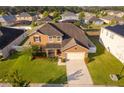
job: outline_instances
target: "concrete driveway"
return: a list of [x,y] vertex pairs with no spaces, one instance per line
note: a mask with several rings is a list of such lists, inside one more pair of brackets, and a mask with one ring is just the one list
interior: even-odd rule
[[67,76],[68,82],[68,86],[73,87],[78,87],[89,86],[93,86],[93,83],[90,75],[86,65],[85,62],[84,62],[81,60],[70,60],[66,62]]

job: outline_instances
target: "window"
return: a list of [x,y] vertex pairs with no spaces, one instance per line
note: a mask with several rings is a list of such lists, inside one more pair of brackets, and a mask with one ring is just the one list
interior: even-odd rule
[[103,33],[103,30],[101,30],[101,33]]
[[34,40],[34,42],[41,42],[41,38],[37,36],[37,38],[35,35]]
[[106,36],[108,36],[108,30],[106,33]]
[[49,41],[53,41],[53,37],[51,36],[49,36]]
[[112,34],[110,34],[110,38],[113,39],[114,37],[114,35]]
[[57,41],[61,41],[61,37],[59,35],[57,38]]

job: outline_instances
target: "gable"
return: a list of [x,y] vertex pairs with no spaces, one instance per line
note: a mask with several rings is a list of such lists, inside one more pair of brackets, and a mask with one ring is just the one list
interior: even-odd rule
[[88,49],[77,44],[78,45],[75,45],[63,51],[64,52],[88,52]]

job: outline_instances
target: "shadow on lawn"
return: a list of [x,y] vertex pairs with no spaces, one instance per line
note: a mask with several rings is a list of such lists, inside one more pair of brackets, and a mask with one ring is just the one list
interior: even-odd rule
[[89,62],[93,61],[94,60],[96,59],[93,57],[99,56],[105,52],[105,49],[101,43],[100,45],[99,38],[98,36],[91,36],[93,37],[89,36],[89,39],[96,45],[96,49],[97,49],[96,53],[92,54],[89,54]]
[[11,55],[10,56],[8,59],[15,59],[22,55],[20,52],[17,52]]
[[65,74],[62,74],[62,75],[55,79],[53,79],[51,78],[47,83],[47,84],[41,86],[44,87],[52,87],[50,86],[55,87],[62,87],[64,86],[62,85],[67,83],[67,78]]
[[65,74],[62,74],[62,75],[55,79],[52,79],[52,78],[46,83],[51,84],[57,84],[62,82],[63,84],[67,83],[67,78]]

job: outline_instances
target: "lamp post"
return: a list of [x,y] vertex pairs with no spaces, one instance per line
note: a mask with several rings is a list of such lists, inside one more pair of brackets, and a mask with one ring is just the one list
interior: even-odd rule
[[124,69],[124,64],[119,74],[110,74],[110,77],[112,81],[117,81],[121,79],[123,77],[121,76]]

